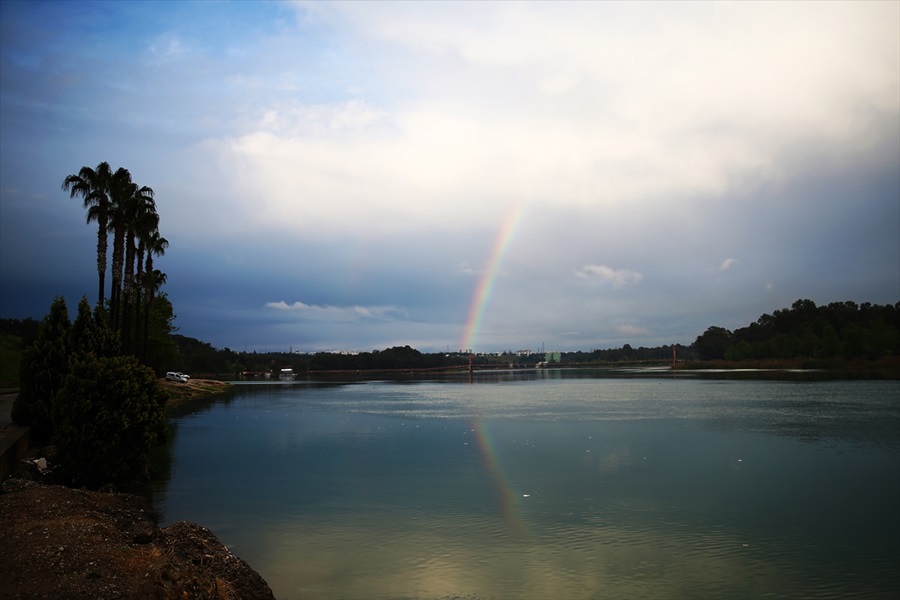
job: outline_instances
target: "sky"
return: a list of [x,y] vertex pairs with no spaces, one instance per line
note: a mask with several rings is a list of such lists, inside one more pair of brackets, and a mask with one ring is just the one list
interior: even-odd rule
[[657,3],[577,2],[46,2],[3,0],[0,14],[0,318],[43,318],[57,294],[65,297],[72,313],[83,295],[96,302],[96,225],[86,225],[82,203],[60,189],[65,176],[106,161],[155,191],[161,232],[171,245],[155,266],[164,271],[179,333],[238,351],[368,351],[406,345],[424,351],[584,350],[691,343],[711,325],[736,329],[800,299],[894,304],[900,300],[900,2]]

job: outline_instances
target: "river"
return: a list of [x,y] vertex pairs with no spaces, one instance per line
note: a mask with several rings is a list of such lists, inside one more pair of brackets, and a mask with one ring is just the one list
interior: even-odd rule
[[232,395],[185,409],[172,418],[173,436],[156,464],[167,476],[155,491],[154,503],[165,525],[183,519],[202,523],[265,577],[279,599],[508,599],[521,600],[614,598],[900,598],[900,383],[880,381],[799,382],[696,379],[663,374],[624,378],[574,371],[477,374],[470,380],[327,382],[300,381],[287,384],[237,384]]

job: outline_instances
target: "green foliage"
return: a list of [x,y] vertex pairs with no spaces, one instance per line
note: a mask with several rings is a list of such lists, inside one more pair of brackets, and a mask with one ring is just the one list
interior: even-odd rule
[[425,354],[408,346],[388,348],[382,351],[364,352],[350,354],[320,353],[313,355],[300,355],[283,352],[257,353],[239,353],[227,348],[219,351],[206,342],[182,335],[172,335],[178,349],[178,358],[165,370],[178,370],[189,374],[237,376],[243,371],[262,372],[276,372],[282,368],[289,367],[296,373],[312,370],[366,370],[425,369],[467,364],[467,357],[449,357],[443,353]]
[[203,373],[210,374],[224,372],[225,361],[220,352],[208,343],[186,336],[177,334],[171,336],[177,348],[177,357],[167,370],[177,370],[189,373]]
[[[424,354],[407,345],[389,348],[382,351],[365,352],[352,355],[347,355],[327,353],[319,353],[309,358],[308,368],[312,370],[379,370],[438,368],[460,363],[459,360],[454,361],[443,354]],[[295,357],[292,362],[297,362]]]
[[[31,426],[31,435],[42,441],[53,440],[59,448],[60,463],[74,483],[96,487],[108,483],[125,482],[143,472],[152,446],[165,436],[165,394],[152,370],[140,364],[134,356],[120,356],[118,335],[109,327],[106,312],[99,306],[92,311],[86,297],[81,299],[74,324],[70,322],[64,298],[56,298],[41,326],[36,340],[22,353],[20,390],[11,413],[15,422]],[[168,306],[171,316],[171,306],[165,300],[160,306]]]
[[71,331],[70,342],[72,358],[76,360],[88,354],[105,357],[117,356],[119,344],[117,335],[109,327],[105,311],[99,306],[92,312],[87,297],[82,297],[78,307],[78,312]]
[[726,350],[731,344],[733,333],[721,327],[711,326],[702,334],[697,338],[693,345],[694,350],[704,359],[720,359],[724,358]]
[[175,318],[172,305],[165,293],[154,298],[149,310],[147,332],[146,349],[143,362],[153,370],[158,376],[171,369],[178,359],[178,350],[172,334],[178,329],[172,324]]
[[51,415],[52,398],[62,387],[69,368],[69,334],[72,327],[64,298],[56,297],[52,304],[49,313],[43,322],[37,340],[25,350],[22,357],[20,373],[20,391],[13,405],[11,413],[13,421],[19,424],[31,426],[31,435],[38,439],[49,438],[53,430]]
[[0,387],[13,387],[18,385],[21,360],[23,349],[23,341],[21,336],[4,333],[0,333]]
[[131,356],[105,357],[88,355],[74,364],[64,386],[54,398],[52,408],[55,441],[63,470],[73,482],[95,488],[103,484],[128,482],[144,473],[151,448],[165,438],[166,424],[164,408],[167,398],[154,373]]
[[40,322],[30,317],[25,319],[0,319],[0,335],[12,335],[22,337],[23,344],[27,345],[33,342],[38,336],[40,326]]
[[0,319],[0,387],[15,387],[19,385],[19,380],[21,360],[24,350],[37,339],[40,327],[40,321],[30,318],[24,319]]
[[562,364],[582,364],[604,362],[611,363],[633,361],[645,362],[650,361],[671,361],[673,357],[673,346],[676,350],[678,359],[683,360],[695,357],[696,353],[690,347],[678,344],[647,348],[643,347],[634,348],[628,344],[624,344],[621,348],[601,349],[596,349],[589,352],[566,352],[562,354],[561,360]]
[[[114,173],[105,161],[95,169],[86,167],[64,179],[62,187],[72,197],[80,197],[87,212],[87,223],[97,222],[98,306],[92,311],[86,297],[80,301],[75,322],[71,324],[64,298],[55,299],[32,344],[25,323],[2,319],[2,382],[16,383],[7,373],[10,365],[18,364],[20,390],[11,410],[14,422],[31,427],[31,435],[38,440],[59,439],[62,458],[72,474],[93,485],[126,479],[144,468],[150,447],[164,432],[163,406],[167,397],[157,383],[154,371],[139,364],[136,358],[119,356],[124,352],[140,356],[161,371],[172,362],[176,350],[170,336],[174,330],[172,306],[164,294],[157,294],[166,276],[153,267],[152,255],[162,255],[169,242],[160,236],[152,188],[133,183],[128,169],[120,168]],[[109,234],[113,234],[112,276],[109,301],[111,316],[104,311],[105,283]],[[147,273],[143,272],[145,256]]]
[[849,360],[859,358],[874,360],[887,356],[900,355],[900,304],[879,306],[868,303],[838,302],[818,307],[812,300],[804,299],[795,302],[790,309],[782,309],[763,315],[755,322],[732,333],[719,327],[711,327],[695,341],[693,347],[704,359],[725,358],[729,360],[794,359],[836,359]]

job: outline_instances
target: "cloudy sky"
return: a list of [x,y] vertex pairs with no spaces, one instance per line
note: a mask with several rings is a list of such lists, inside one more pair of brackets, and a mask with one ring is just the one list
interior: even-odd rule
[[95,226],[86,226],[84,208],[59,188],[65,176],[104,161],[130,169],[135,182],[154,188],[168,253],[158,260],[181,333],[234,350],[370,350],[408,344],[423,351],[549,349],[566,350],[690,343],[710,325],[738,328],[797,300],[894,303],[900,300],[900,2],[586,3],[0,2],[0,8],[0,317],[42,317],[58,293],[74,308],[82,294],[96,301]]

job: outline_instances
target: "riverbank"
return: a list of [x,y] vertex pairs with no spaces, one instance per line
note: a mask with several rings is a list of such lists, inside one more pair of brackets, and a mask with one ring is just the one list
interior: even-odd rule
[[12,477],[0,485],[0,569],[3,573],[0,599],[39,598],[93,599],[144,598],[153,599],[198,598],[267,600],[275,598],[267,583],[245,562],[233,554],[208,530],[194,523],[180,522],[162,529],[157,526],[152,509],[144,498],[128,494],[89,492]]
[[167,403],[167,409],[169,409],[191,400],[219,395],[227,392],[230,388],[230,384],[222,381],[207,379],[191,379],[186,383],[177,382],[161,379],[160,382],[169,395],[169,400]]
[[[86,491],[43,482],[53,480],[53,448],[33,448],[28,451],[28,458],[15,464],[15,473],[0,486],[0,570],[3,574],[0,599],[49,598],[83,599],[104,598],[142,598],[166,600],[178,598],[251,599],[267,600],[275,598],[265,580],[243,560],[233,554],[207,529],[195,523],[181,522],[159,529],[154,511],[146,498],[130,494]],[[171,396],[169,406],[227,391],[227,383],[199,379],[186,384],[162,383]]]

